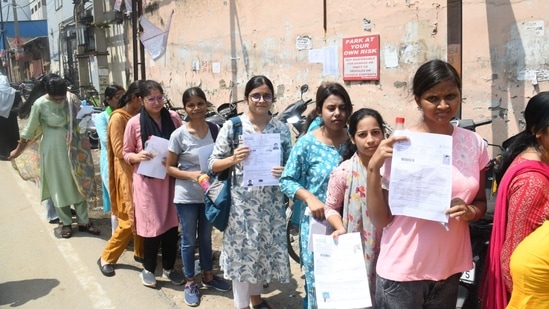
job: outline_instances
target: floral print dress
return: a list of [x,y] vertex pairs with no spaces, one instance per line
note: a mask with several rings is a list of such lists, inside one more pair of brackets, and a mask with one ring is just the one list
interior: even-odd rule
[[[324,144],[311,133],[307,133],[297,141],[291,153],[281,178],[281,189],[287,196],[295,200],[295,194],[299,189],[303,188],[307,190],[317,197],[320,201],[325,202],[330,173],[336,168],[342,159],[341,154],[346,146],[343,142],[337,149],[333,146]],[[301,202],[296,200],[296,205],[303,204],[300,210],[300,256],[302,265],[305,269],[306,287],[307,296],[305,301],[308,303],[304,308],[317,308],[315,294],[313,252],[308,252],[308,236],[310,228],[309,220],[310,216],[304,214],[307,205]]]
[[[285,230],[285,221],[286,223],[284,196],[279,186],[260,186],[252,187],[242,186],[243,176],[242,164],[236,164],[235,169],[236,176],[232,183],[231,194],[232,202],[228,224],[223,236],[222,252],[220,258],[220,265],[224,272],[224,278],[252,284],[270,282],[274,279],[282,283],[288,283],[290,278],[290,271]],[[231,155],[231,144],[233,133],[233,125],[231,121],[227,121],[220,130],[212,153],[209,159],[209,169],[215,160],[225,158]],[[261,134],[280,133],[281,145],[281,166],[287,161],[291,148],[291,141],[289,128],[279,120],[271,119]],[[254,127],[246,115],[241,115],[242,129],[242,134],[255,134]]]

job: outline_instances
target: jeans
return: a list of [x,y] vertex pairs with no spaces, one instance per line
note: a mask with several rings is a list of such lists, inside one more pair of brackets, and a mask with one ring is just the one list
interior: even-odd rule
[[50,199],[46,199],[45,202],[46,211],[47,219],[49,220],[53,220],[58,219],[58,216],[52,200]]
[[194,263],[194,255],[195,243],[198,229],[198,241],[200,264],[203,271],[211,271],[213,267],[212,244],[211,236],[212,230],[212,224],[205,218],[205,205],[201,203],[183,204],[177,203],[175,204],[178,214],[179,220],[181,227],[181,253],[183,264],[183,270],[184,274],[187,279],[193,278],[195,274]]
[[459,280],[461,273],[457,273],[444,280],[437,281],[429,280],[424,280],[404,282],[399,282],[386,279],[377,276],[375,297],[376,309],[398,309],[402,308],[413,309],[451,309],[456,308]]

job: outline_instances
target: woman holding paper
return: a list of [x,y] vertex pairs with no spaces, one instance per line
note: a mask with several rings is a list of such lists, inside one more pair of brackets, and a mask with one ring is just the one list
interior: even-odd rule
[[176,179],[174,201],[179,218],[179,222],[181,226],[181,254],[183,262],[183,269],[186,280],[184,299],[186,304],[190,306],[197,306],[200,302],[200,295],[198,285],[194,282],[195,268],[195,241],[198,233],[200,266],[202,270],[202,285],[221,291],[229,291],[232,286],[212,273],[213,263],[211,234],[213,225],[205,217],[204,191],[198,182],[198,178],[204,173],[200,166],[199,148],[214,144],[219,129],[216,124],[206,122],[205,117],[207,110],[207,102],[205,93],[198,87],[188,88],[183,94],[182,99],[185,111],[189,120],[173,132],[170,138],[166,165],[168,174]]
[[[286,219],[284,197],[279,186],[258,186],[248,187],[243,184],[243,161],[247,159],[251,148],[240,143],[231,156],[233,124],[230,120],[225,122],[220,131],[208,163],[210,169],[216,174],[232,166],[235,168],[235,179],[231,188],[231,208],[227,227],[224,232],[220,265],[224,272],[224,278],[232,280],[234,301],[235,308],[249,308],[250,302],[253,309],[271,309],[270,305],[261,298],[262,284],[276,280],[282,283],[289,283],[290,271],[285,230]],[[274,100],[274,86],[266,76],[254,76],[246,83],[244,96],[249,109],[241,116],[242,134],[275,134],[280,136],[280,164],[270,167],[272,176],[279,179],[291,149],[291,140],[289,128],[283,123],[273,118],[269,112]]]
[[183,123],[177,113],[167,110],[164,106],[165,101],[163,89],[157,81],[147,80],[140,83],[140,91],[143,106],[140,112],[129,120],[125,130],[123,148],[124,160],[133,166],[133,199],[135,211],[135,227],[138,235],[144,238],[144,259],[143,263],[144,269],[140,274],[143,285],[150,287],[156,287],[155,273],[157,252],[161,246],[162,252],[163,276],[168,278],[173,284],[180,285],[184,282],[183,275],[174,269],[177,250],[178,230],[178,224],[177,213],[173,205],[174,187],[174,179],[168,175],[163,179],[155,178],[142,175],[137,172],[141,162],[152,160],[155,155],[144,148],[151,135],[168,140],[173,131]]
[[369,282],[370,294],[373,298],[375,294],[375,267],[379,250],[380,231],[375,228],[370,219],[367,210],[365,196],[367,172],[367,166],[373,154],[384,137],[385,132],[383,119],[377,111],[367,108],[362,108],[352,114],[349,120],[348,131],[352,143],[344,156],[345,160],[331,173],[328,188],[324,211],[327,220],[335,231],[331,234],[336,240],[339,235],[347,233],[360,232]]
[[318,308],[315,291],[313,252],[309,251],[309,235],[311,218],[321,221],[324,219],[324,205],[330,172],[341,162],[343,152],[350,143],[346,128],[347,121],[352,112],[352,102],[345,88],[340,84],[332,82],[326,82],[319,87],[316,94],[316,113],[321,119],[320,126],[299,138],[291,152],[289,160],[281,178],[281,189],[289,197],[305,207],[296,207],[302,211],[300,215],[300,252],[302,264],[305,269],[306,289],[306,296],[302,307],[306,309]]
[[377,266],[376,293],[375,299],[377,308],[455,308],[460,274],[473,267],[468,222],[480,219],[486,211],[486,200],[483,186],[485,181],[484,168],[490,159],[483,139],[473,132],[453,126],[450,122],[458,110],[461,99],[461,80],[456,70],[449,64],[440,60],[432,60],[420,66],[413,79],[413,92],[415,101],[423,116],[420,122],[409,128],[410,131],[448,135],[452,137],[452,199],[448,201],[446,213],[449,217],[447,227],[439,222],[400,215],[393,215],[390,210],[388,191],[391,179],[384,179],[382,187],[382,175],[380,171],[386,159],[391,158],[394,143],[408,139],[404,136],[394,136],[385,140],[381,143],[368,164],[367,191],[367,207],[371,220],[377,228],[383,229]]

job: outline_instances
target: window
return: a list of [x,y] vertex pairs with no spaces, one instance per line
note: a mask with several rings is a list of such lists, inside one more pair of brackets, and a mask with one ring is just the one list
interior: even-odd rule
[[54,0],[55,2],[55,9],[58,10],[62,7],[62,4],[63,0]]

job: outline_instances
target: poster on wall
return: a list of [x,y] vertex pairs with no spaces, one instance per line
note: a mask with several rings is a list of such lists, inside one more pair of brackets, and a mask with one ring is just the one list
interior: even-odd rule
[[379,58],[380,52],[379,35],[367,35],[358,37],[344,38],[342,42],[343,64],[343,80],[347,81],[370,80],[379,80]]

